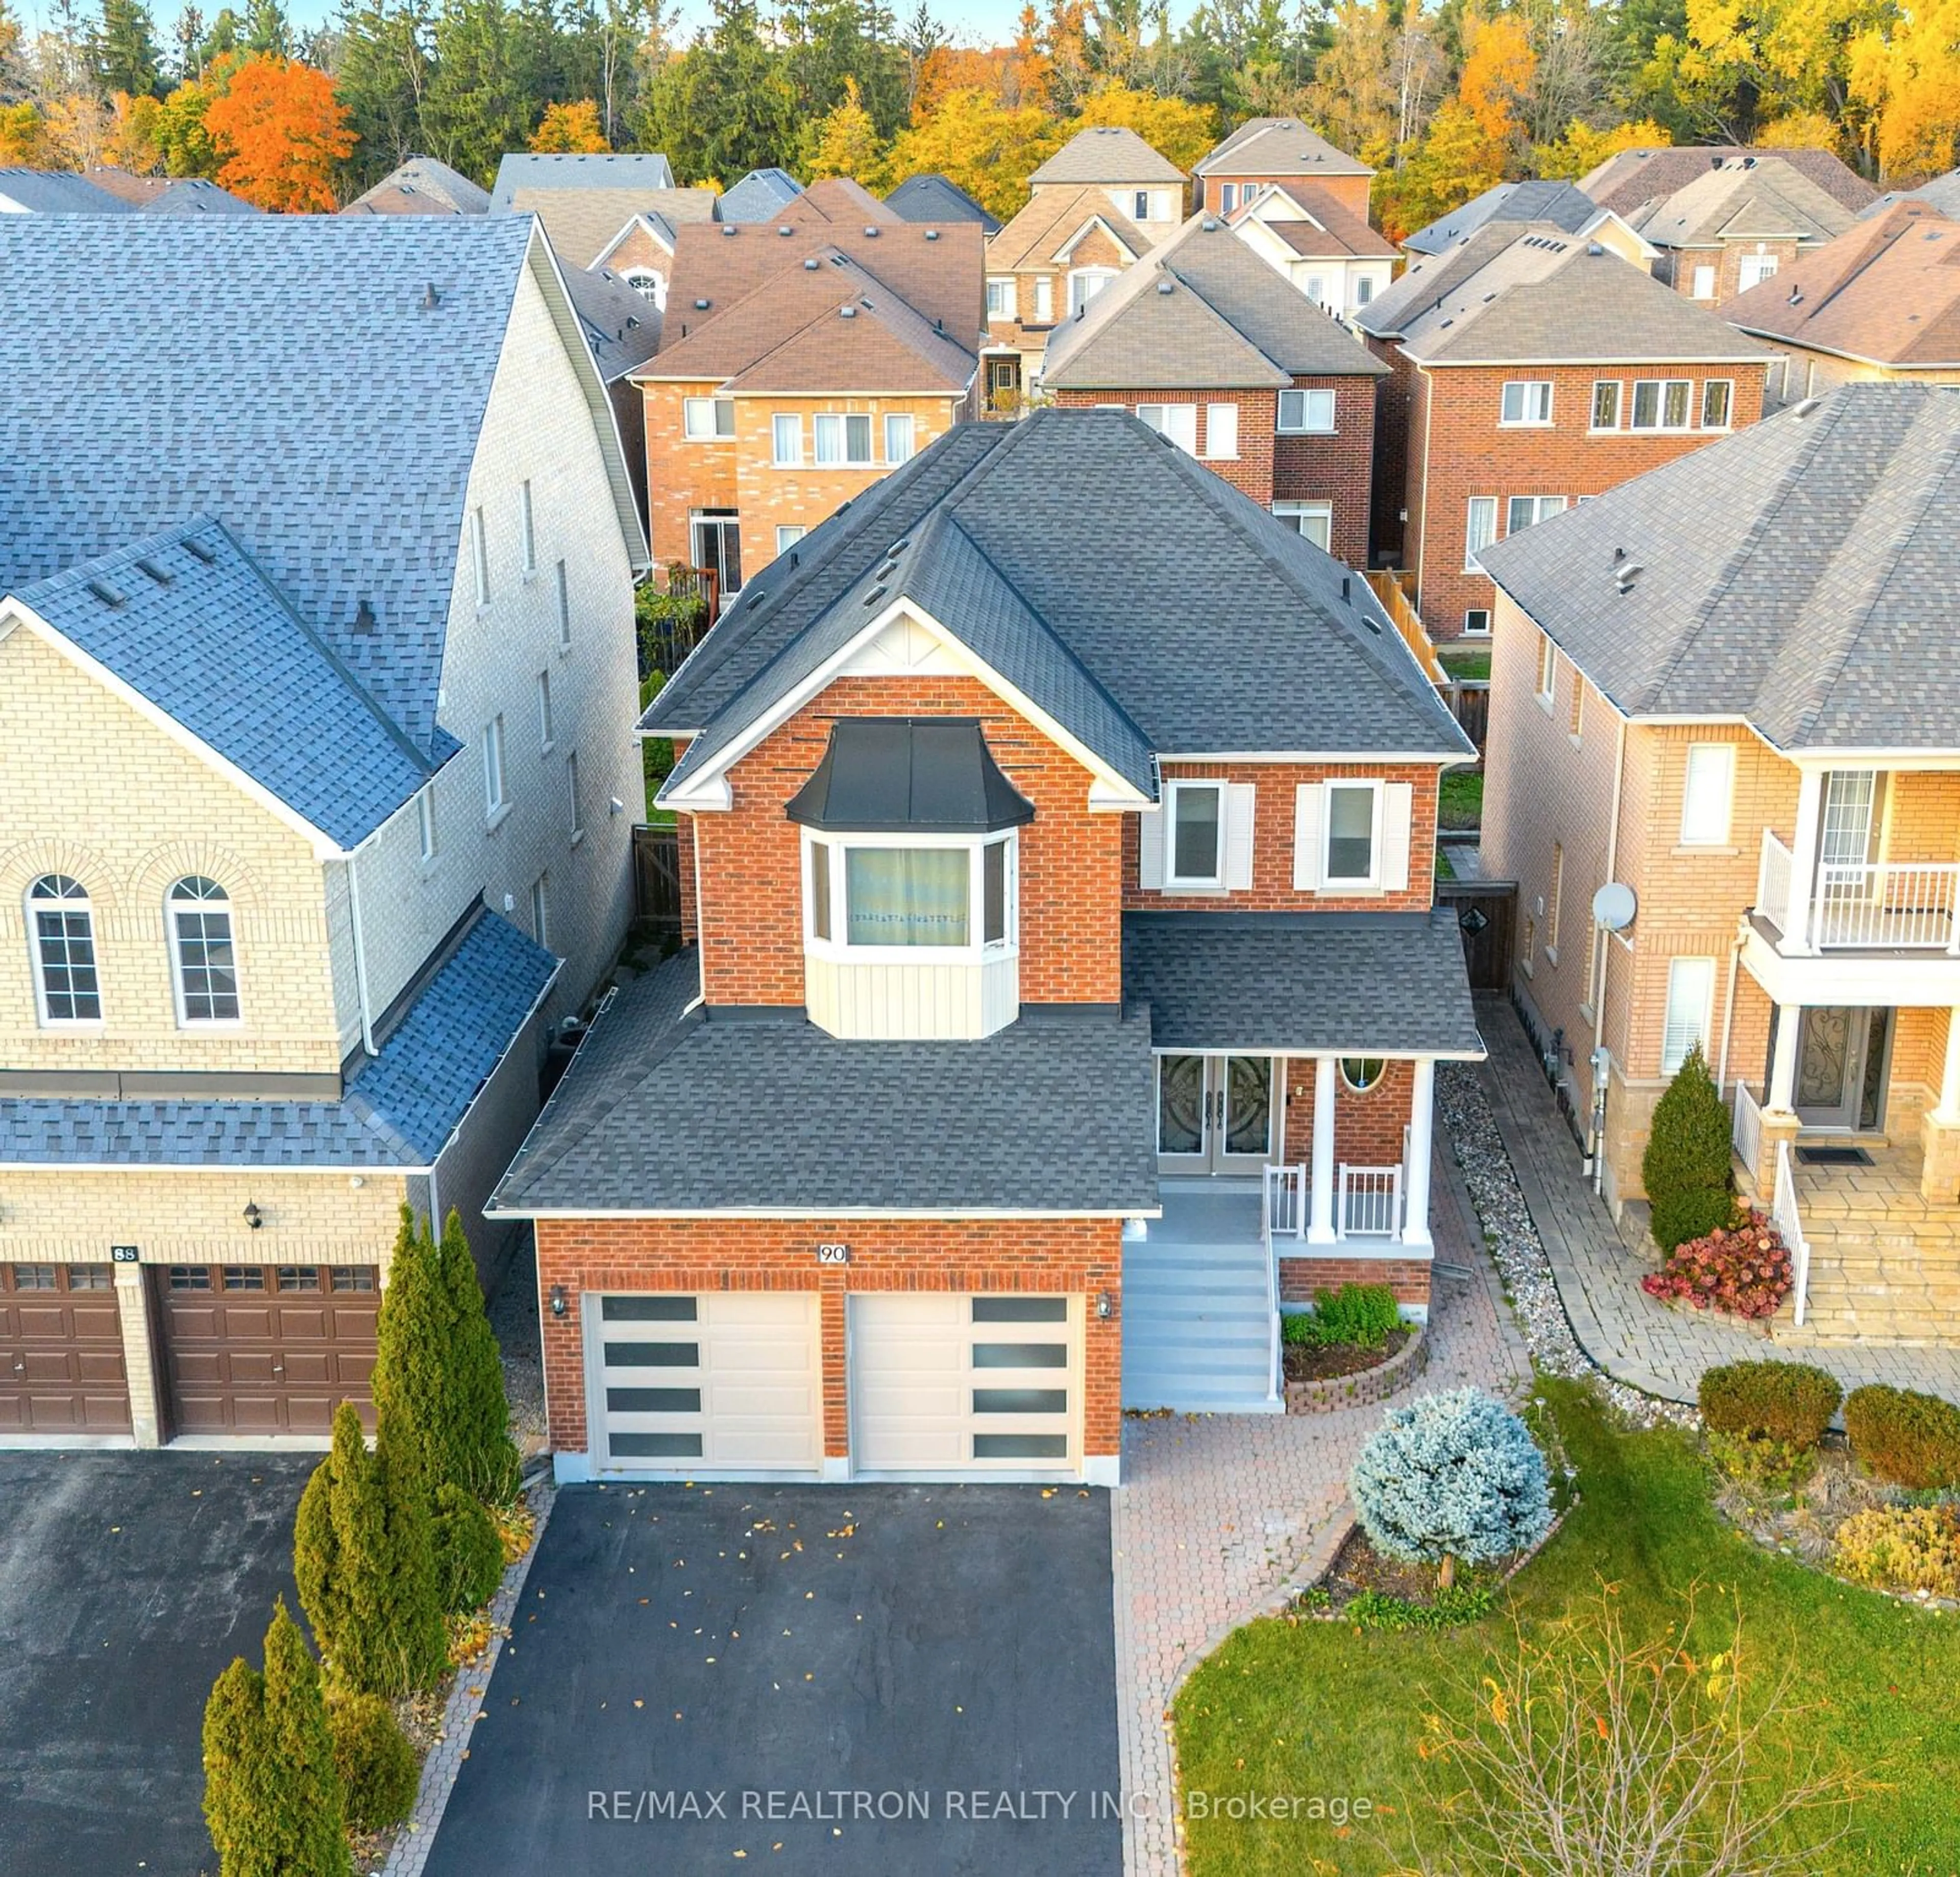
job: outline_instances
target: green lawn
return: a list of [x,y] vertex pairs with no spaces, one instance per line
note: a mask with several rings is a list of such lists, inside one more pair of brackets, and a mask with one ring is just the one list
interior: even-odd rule
[[1447,829],[1476,829],[1481,826],[1484,776],[1482,770],[1456,769],[1445,771],[1440,778],[1438,810],[1439,825]]
[[1462,680],[1488,679],[1491,675],[1491,650],[1488,644],[1465,646],[1446,644],[1438,647],[1438,657],[1451,676]]
[[[1703,1466],[1686,1438],[1672,1431],[1621,1436],[1581,1387],[1542,1382],[1580,1475],[1583,1503],[1513,1587],[1527,1624],[1553,1621],[1607,1583],[1617,1586],[1631,1637],[1656,1635],[1679,1610],[1676,1593],[1699,1581],[1702,1650],[1720,1646],[1733,1593],[1742,1611],[1747,1654],[1761,1680],[1794,1668],[1787,1729],[1790,1742],[1865,1777],[1850,1834],[1808,1867],[1820,1877],[1953,1877],[1960,1862],[1960,1618],[1919,1613],[1764,1553],[1733,1534],[1713,1510]],[[1427,1688],[1446,1694],[1454,1668],[1474,1667],[1507,1643],[1503,1617],[1442,1635],[1361,1633],[1340,1623],[1266,1619],[1238,1630],[1181,1691],[1175,1716],[1184,1792],[1361,1796],[1395,1808],[1389,1828],[1406,1826],[1405,1795],[1421,1793],[1414,1747]],[[1379,1877],[1397,1866],[1382,1848],[1379,1823],[1338,1835],[1329,1824],[1190,1819],[1192,1877]],[[1816,1815],[1792,1829],[1818,1829]]]

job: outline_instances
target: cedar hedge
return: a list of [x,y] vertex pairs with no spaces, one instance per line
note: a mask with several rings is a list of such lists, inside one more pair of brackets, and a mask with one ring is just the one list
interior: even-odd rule
[[1664,1255],[1688,1241],[1700,1239],[1730,1223],[1735,1207],[1732,1192],[1730,1121],[1698,1043],[1693,1047],[1655,1107],[1643,1162],[1643,1178],[1651,1211],[1651,1232]]
[[1777,1441],[1806,1452],[1818,1446],[1842,1398],[1842,1388],[1830,1373],[1808,1364],[1761,1360],[1718,1366],[1704,1372],[1698,1388],[1699,1405],[1705,1423],[1712,1433],[1740,1439]]
[[419,1766],[417,1755],[387,1702],[376,1695],[350,1692],[337,1694],[329,1701],[327,1713],[334,1762],[345,1789],[347,1821],[357,1830],[378,1832],[405,1821],[412,1812],[418,1789]]
[[444,1482],[436,1492],[434,1529],[437,1576],[444,1610],[452,1614],[475,1610],[495,1595],[501,1583],[504,1565],[502,1541],[492,1515],[482,1504],[452,1483]]
[[1944,1488],[1960,1485],[1960,1408],[1938,1397],[1915,1391],[1902,1391],[1883,1385],[1869,1385],[1854,1390],[1844,1403],[1845,1423],[1852,1449],[1859,1459],[1882,1480],[1912,1489]]

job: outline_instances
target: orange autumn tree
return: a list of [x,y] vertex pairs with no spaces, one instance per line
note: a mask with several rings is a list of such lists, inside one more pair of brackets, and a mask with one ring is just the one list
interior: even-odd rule
[[358,141],[329,75],[316,69],[276,55],[250,57],[237,68],[224,93],[212,101],[205,116],[204,126],[221,160],[217,179],[221,185],[269,212],[330,212],[337,206],[331,180],[334,167],[350,156]]
[[595,154],[606,152],[609,148],[600,126],[597,101],[590,98],[548,105],[529,143],[533,152],[557,154]]

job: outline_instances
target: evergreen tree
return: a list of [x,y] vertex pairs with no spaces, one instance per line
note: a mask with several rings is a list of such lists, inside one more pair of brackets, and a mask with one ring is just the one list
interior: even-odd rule
[[245,29],[245,46],[252,52],[285,57],[291,56],[294,46],[291,28],[280,0],[253,0]]
[[263,1678],[240,1656],[218,1676],[208,1699],[202,1724],[203,1810],[212,1840],[219,1853],[221,1877],[243,1877],[256,1821],[263,1806]]
[[200,9],[194,5],[184,6],[171,32],[175,75],[180,84],[200,80],[203,74],[202,50],[205,33],[205,18]]
[[489,1324],[474,1258],[458,1213],[452,1208],[446,1218],[441,1247],[441,1267],[451,1315],[447,1365],[453,1383],[447,1427],[449,1459],[444,1477],[488,1504],[507,1504],[517,1493],[520,1459],[509,1432],[509,1410],[499,1347]]
[[648,100],[646,130],[653,147],[665,150],[684,181],[712,176],[727,185],[753,167],[784,164],[794,157],[800,124],[797,94],[785,69],[786,55],[765,33],[756,0],[714,0],[713,27],[654,78]]
[[504,153],[522,148],[544,100],[534,102],[523,94],[514,62],[517,49],[511,12],[503,0],[444,0],[433,27],[434,69],[422,101],[422,122],[431,152],[488,186]]
[[159,92],[161,56],[155,43],[151,16],[139,0],[103,0],[101,18],[93,38],[93,59],[97,80],[105,91],[126,93],[132,98],[156,96]]
[[364,188],[413,154],[430,147],[422,120],[423,104],[434,69],[430,56],[431,21],[427,0],[349,0],[339,21],[336,87],[359,141],[352,167]]
[[1693,1047],[1655,1107],[1643,1161],[1643,1179],[1650,1205],[1652,1233],[1663,1255],[1729,1222],[1735,1210],[1731,1185],[1731,1128],[1729,1118],[1708,1070],[1699,1043]]
[[279,1789],[278,1812],[287,1836],[286,1847],[275,1869],[317,1877],[338,1877],[351,1869],[345,1830],[345,1795],[336,1764],[318,1665],[281,1598],[264,1641],[263,1715],[268,1758],[276,1774]]

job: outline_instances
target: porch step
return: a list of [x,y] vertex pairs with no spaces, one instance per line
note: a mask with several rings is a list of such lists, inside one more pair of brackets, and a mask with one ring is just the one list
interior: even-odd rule
[[1803,1328],[1780,1322],[1777,1341],[1792,1346],[1882,1341],[1920,1347],[1960,1346],[1960,1245],[1955,1235],[1960,1217],[1952,1207],[1906,1208],[1882,1217],[1819,1214],[1810,1207],[1806,1194],[1804,1223],[1812,1249],[1806,1322]]
[[1122,1401],[1125,1408],[1195,1413],[1277,1412],[1281,1405],[1269,1399],[1271,1330],[1265,1249],[1261,1239],[1249,1238],[1229,1242],[1185,1244],[1160,1239],[1126,1241],[1124,1249]]

